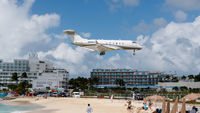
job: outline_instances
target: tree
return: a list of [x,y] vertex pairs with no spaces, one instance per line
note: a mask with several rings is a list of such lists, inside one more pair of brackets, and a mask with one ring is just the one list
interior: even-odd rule
[[16,89],[17,92],[24,93],[28,91],[29,90],[27,89],[32,87],[32,85],[28,83],[29,82],[25,80],[25,81],[20,82]]
[[165,78],[168,80],[171,78],[170,74],[169,76],[168,74]]
[[178,82],[179,81],[177,77],[173,77],[172,80],[174,82]]
[[200,81],[200,73],[194,77],[195,82],[196,82]]
[[189,89],[185,86],[181,86],[180,89],[182,91],[187,91]]
[[12,81],[16,81],[16,85],[17,85],[19,80],[17,79],[19,78],[17,74],[18,73],[13,73],[11,79]]
[[27,73],[25,72],[23,72],[21,76],[23,78],[28,78]]
[[69,80],[69,86],[70,84],[72,88],[77,89],[82,89],[83,90],[88,88],[89,80],[86,78],[82,77],[78,77],[78,78],[73,79],[75,78],[73,78]]
[[93,78],[88,78],[88,81],[90,86],[97,85],[99,84],[99,78],[95,77]]
[[194,79],[194,75],[189,75],[188,78],[190,79]]
[[181,78],[183,80],[187,79],[185,78],[187,77],[183,75]]
[[125,81],[124,83],[123,79],[116,79],[115,82],[116,84],[121,86],[125,86]]
[[176,91],[180,90],[179,89],[178,87],[173,87],[172,89]]
[[17,85],[13,84],[9,84],[7,87],[13,91],[15,91],[17,87]]

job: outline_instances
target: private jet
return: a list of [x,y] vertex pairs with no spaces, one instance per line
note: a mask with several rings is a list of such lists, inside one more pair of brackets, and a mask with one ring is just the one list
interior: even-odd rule
[[124,50],[133,50],[133,55],[135,55],[135,51],[137,50],[141,50],[142,48],[142,46],[133,41],[129,40],[96,40],[94,39],[90,40],[83,38],[79,35],[77,34],[75,30],[65,30],[62,32],[68,34],[72,41],[72,44],[75,45],[82,47],[88,48],[89,50],[100,53],[100,55],[105,55],[106,50],[107,51]]

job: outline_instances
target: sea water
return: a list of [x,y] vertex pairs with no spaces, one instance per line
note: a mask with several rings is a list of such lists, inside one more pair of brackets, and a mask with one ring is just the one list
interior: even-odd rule
[[0,113],[25,113],[23,112],[28,111],[33,109],[42,108],[39,106],[33,105],[29,106],[31,105],[20,105],[18,106],[14,105],[10,105],[0,104]]

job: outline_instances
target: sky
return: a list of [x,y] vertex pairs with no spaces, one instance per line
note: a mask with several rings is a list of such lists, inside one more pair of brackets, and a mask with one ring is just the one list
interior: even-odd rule
[[[29,53],[37,53],[40,59],[51,61],[56,67],[68,69],[71,78],[79,76],[88,77],[91,70],[97,68],[120,68],[135,69],[145,71],[157,71],[169,73],[176,73],[179,75],[198,74],[200,71],[200,6],[200,0],[58,0],[0,0],[0,59],[11,60],[18,58],[28,58]],[[142,50],[136,52],[135,56],[132,55],[133,51],[120,51],[106,52],[106,56],[101,56],[97,53],[92,52],[84,48],[72,45],[70,40],[67,35],[61,34],[64,29],[75,29],[83,38],[94,39],[131,40],[135,41],[143,46]]]

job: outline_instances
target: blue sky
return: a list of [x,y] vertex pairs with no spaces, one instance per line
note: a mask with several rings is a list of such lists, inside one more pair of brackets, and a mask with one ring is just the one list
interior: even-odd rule
[[[128,39],[135,40],[140,33],[131,29],[136,26],[143,20],[146,24],[151,24],[155,18],[162,18],[166,20],[166,22],[177,21],[175,18],[173,13],[178,10],[183,10],[178,8],[168,5],[165,0],[140,0],[137,6],[132,6],[124,5],[120,0],[116,3],[112,2],[112,0],[61,0],[57,1],[53,0],[36,0],[32,7],[31,13],[36,14],[56,13],[61,16],[60,26],[54,29],[50,29],[51,33],[52,32],[60,33],[63,29],[68,29],[68,28],[83,32],[89,32],[92,34],[92,38],[117,39]],[[185,11],[187,14],[187,18],[183,21],[193,21],[196,16],[199,15],[199,11]],[[120,8],[116,8],[115,10],[110,10],[110,4],[115,4],[120,5]],[[150,35],[153,31],[150,30],[148,35]]]
[[109,8],[109,3],[103,0],[61,0],[57,1],[53,0],[43,0],[39,1],[39,0],[33,4],[32,13],[35,14],[39,14],[54,13],[59,14],[61,18],[60,25],[60,26],[54,29],[50,32],[54,32],[58,33],[62,31],[64,29],[68,29],[68,28],[83,32],[90,32],[92,35],[93,33],[92,37],[96,38],[97,37],[107,39],[130,39],[135,40],[138,33],[137,32],[133,33],[129,31],[132,27],[137,25],[140,21],[144,21],[147,23],[151,24],[153,20],[153,19],[162,17],[166,19],[168,21],[172,21],[173,17],[173,16],[168,10],[167,12],[165,8],[163,8],[165,2],[162,0],[156,0],[141,1],[139,5],[137,6],[121,6],[123,7],[115,10],[117,11],[111,11]]
[[[2,0],[0,4],[0,50],[1,54],[0,59],[27,58],[29,53],[34,52],[38,54],[41,60],[50,60],[55,66],[67,69],[70,73],[72,77],[81,76],[88,77],[90,71],[94,68],[126,68],[151,71],[172,72],[176,72],[180,75],[187,74],[195,74],[199,73],[200,67],[200,61],[198,60],[200,56],[200,16],[200,0],[26,0]],[[72,45],[67,36],[61,33],[65,29],[74,29],[82,36],[89,39],[112,39],[133,40],[140,44],[144,47],[141,51],[137,51],[135,56],[132,55],[132,51],[121,51],[107,52],[105,56],[99,56],[99,54],[91,52],[86,49]]]

